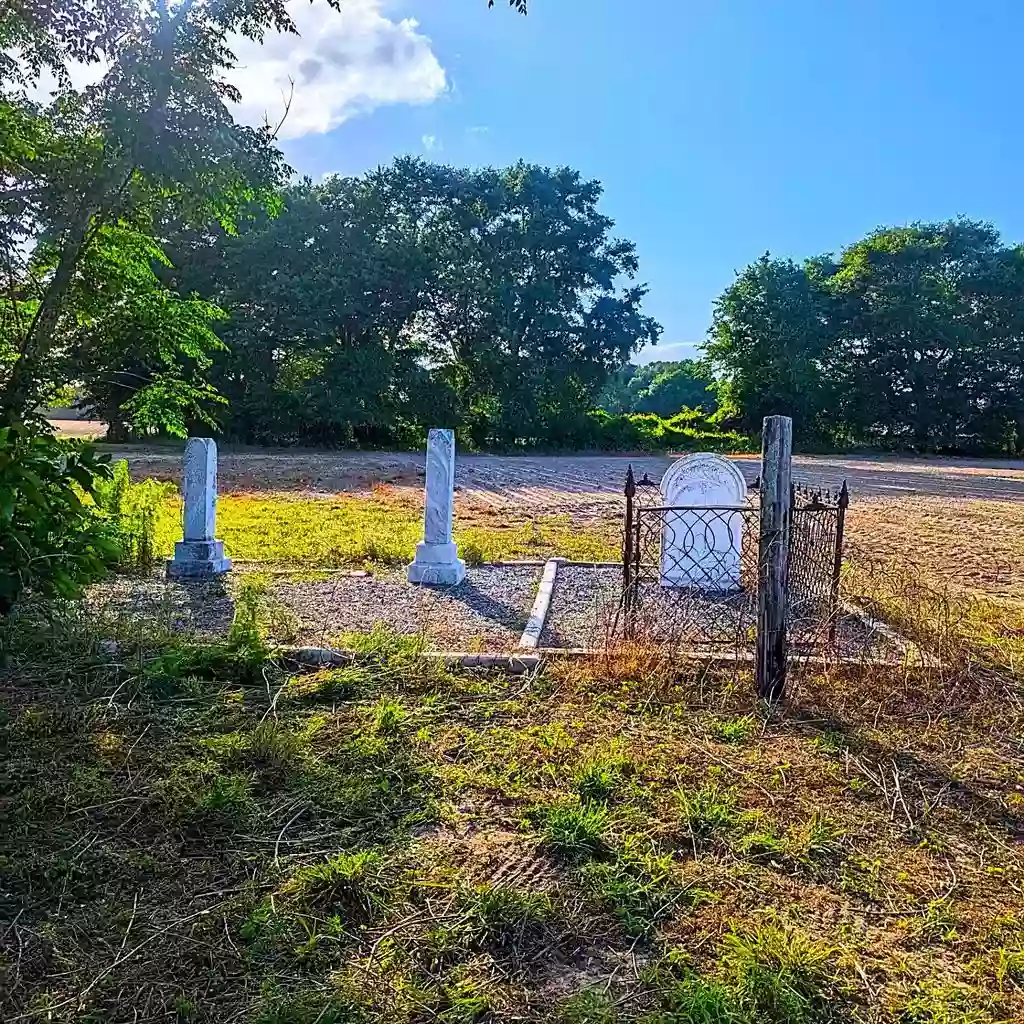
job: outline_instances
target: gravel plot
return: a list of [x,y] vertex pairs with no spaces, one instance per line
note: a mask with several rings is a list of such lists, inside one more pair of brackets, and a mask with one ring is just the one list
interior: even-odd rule
[[[756,624],[756,600],[754,594],[742,593],[717,598],[667,591],[654,584],[641,589],[640,635],[688,638],[719,641],[715,646],[732,651],[738,648],[753,651],[753,630]],[[618,567],[590,567],[562,564],[556,577],[550,608],[540,646],[568,648],[599,647],[621,633],[621,616],[617,615],[622,576]],[[820,616],[800,617],[798,611],[789,625],[792,654],[829,654],[836,657],[873,658],[899,656],[888,637],[874,632],[859,615],[841,615],[837,622],[835,641],[829,640],[827,621]]]
[[162,577],[140,578],[116,578],[90,588],[87,598],[90,611],[109,623],[119,634],[134,633],[137,628],[151,634],[160,629],[206,638],[224,635],[230,626],[234,612],[234,601],[224,579],[187,581],[168,580]]
[[466,580],[454,588],[437,588],[409,585],[402,569],[365,577],[341,577],[321,582],[281,583],[272,588],[275,596],[298,616],[300,624],[297,643],[329,647],[340,632],[368,630],[381,621],[403,634],[425,633],[430,648],[440,650],[504,651],[516,648],[527,622],[543,567],[539,566],[484,566],[468,568]]
[[562,564],[555,579],[548,615],[540,641],[542,647],[580,648],[601,646],[612,633],[622,580],[622,569],[609,567],[590,567]]
[[[402,569],[375,573],[343,573],[321,581],[272,583],[269,593],[280,610],[271,613],[272,641],[331,647],[342,632],[364,632],[381,622],[404,634],[424,634],[431,650],[509,651],[517,647],[529,615],[543,567],[527,565],[469,567],[465,582],[454,588],[421,587],[409,584]],[[89,597],[90,609],[119,627],[118,633],[131,632],[133,623],[151,633],[155,626],[202,637],[222,636],[229,630],[234,611],[232,592],[242,577],[237,572],[227,581],[174,581],[162,579],[120,579],[92,588]]]

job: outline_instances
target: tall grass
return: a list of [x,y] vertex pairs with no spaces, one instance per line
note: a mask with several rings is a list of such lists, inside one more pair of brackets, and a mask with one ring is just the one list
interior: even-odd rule
[[98,482],[95,498],[97,507],[107,517],[120,548],[120,555],[116,568],[121,571],[145,574],[152,571],[163,554],[167,553],[175,515],[171,500],[178,493],[174,484],[150,479],[140,482],[132,482],[126,460],[115,464],[110,479]]

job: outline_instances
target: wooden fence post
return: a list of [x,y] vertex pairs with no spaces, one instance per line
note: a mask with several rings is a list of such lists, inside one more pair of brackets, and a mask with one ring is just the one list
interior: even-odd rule
[[785,694],[787,659],[787,620],[789,536],[792,501],[791,479],[792,419],[785,416],[769,416],[763,420],[760,512],[758,599],[755,676],[759,698],[775,702]]

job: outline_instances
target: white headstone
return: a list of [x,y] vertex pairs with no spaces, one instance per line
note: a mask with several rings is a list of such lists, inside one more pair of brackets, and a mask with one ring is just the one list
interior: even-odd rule
[[176,543],[174,558],[167,563],[167,575],[174,577],[197,577],[217,575],[227,572],[231,567],[231,561],[224,556],[223,543],[215,539],[215,528],[217,489],[217,451],[215,441],[209,438],[190,438],[186,445],[183,461],[183,482],[182,487],[184,498],[183,541]]
[[661,560],[661,584],[667,587],[690,587],[713,591],[730,591],[740,588],[740,566],[743,518],[738,510],[746,507],[746,482],[737,467],[727,459],[711,453],[696,453],[677,460],[666,473],[661,484],[662,503],[667,508],[663,514]]
[[431,429],[428,435],[426,471],[424,527],[424,541],[417,545],[415,560],[408,567],[408,578],[411,582],[440,585],[452,585],[460,583],[465,577],[465,564],[458,556],[452,536],[454,496],[455,446],[454,432],[444,429]]
[[209,438],[190,438],[186,444],[183,461],[184,525],[183,533],[185,541],[213,540],[215,532],[215,516],[217,492],[217,452],[215,442]]

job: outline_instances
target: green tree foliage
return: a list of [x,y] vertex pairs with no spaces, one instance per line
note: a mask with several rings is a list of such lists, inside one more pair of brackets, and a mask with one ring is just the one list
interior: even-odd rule
[[98,515],[89,501],[109,472],[109,465],[89,447],[58,439],[31,427],[0,427],[0,616],[6,615],[23,590],[30,587],[43,596],[73,596],[81,585],[99,577],[120,552],[116,538],[107,521]]
[[[90,343],[97,326],[84,293],[117,297],[116,329],[152,343],[156,326],[161,342],[146,353],[157,385],[153,401],[139,400],[144,422],[153,422],[166,401],[183,400],[187,409],[206,396],[202,385],[185,375],[186,364],[201,368],[213,338],[208,325],[216,312],[154,295],[161,287],[150,268],[163,260],[156,240],[162,219],[170,215],[199,228],[216,222],[231,230],[241,208],[255,203],[272,206],[286,171],[269,129],[256,130],[235,124],[224,100],[238,98],[225,76],[236,61],[227,41],[231,32],[258,39],[268,30],[295,31],[283,0],[242,0],[226,4],[209,0],[161,0],[140,4],[130,0],[74,0],[66,6],[42,0],[26,0],[4,8],[0,32],[8,54],[0,65],[0,168],[4,177],[0,226],[0,264],[5,272],[3,335],[6,357],[0,381],[0,416],[15,423],[62,383],[68,357],[83,366],[90,361],[76,346]],[[106,60],[110,67],[98,85],[80,91],[72,88],[65,70],[72,59]],[[44,68],[56,72],[59,86],[51,102],[30,100],[26,88]],[[181,406],[162,426],[181,425]],[[98,263],[106,283],[91,278]]]
[[986,224],[961,219],[878,230],[843,250],[837,261],[825,256],[802,264],[764,257],[744,270],[718,300],[706,352],[717,375],[723,418],[749,432],[765,414],[790,413],[802,437],[837,444],[859,443],[924,450],[1016,453],[1024,449],[1024,248],[1003,246],[996,231]]
[[600,396],[599,407],[610,413],[650,413],[665,418],[670,418],[684,409],[700,410],[706,414],[712,414],[718,406],[713,391],[709,390],[714,382],[706,365],[698,361],[686,359],[678,361],[656,361],[640,367],[627,365],[613,375]]
[[823,429],[820,419],[828,414],[830,387],[827,368],[833,348],[830,297],[823,284],[830,269],[827,262],[816,261],[800,266],[790,260],[772,259],[766,254],[739,274],[736,281],[717,300],[705,352],[719,379],[717,391],[723,414],[746,432],[758,431],[765,415],[790,414],[801,437],[816,437]]
[[210,379],[230,402],[223,429],[250,441],[386,444],[416,439],[429,424],[452,423],[472,445],[567,444],[589,428],[587,414],[608,377],[642,345],[655,341],[661,328],[639,308],[646,289],[630,282],[638,270],[634,244],[611,237],[612,222],[597,210],[602,188],[568,169],[550,170],[522,163],[506,169],[462,170],[405,158],[360,178],[333,178],[321,184],[303,183],[288,189],[280,216],[244,227],[237,236],[182,233],[175,243],[174,261],[186,286],[214,299],[231,317],[219,329],[228,351],[215,355]]
[[[213,394],[203,375],[220,343],[210,326],[222,314],[206,301],[171,288],[161,237],[165,222],[230,231],[244,208],[273,210],[286,170],[270,131],[236,126],[224,102],[238,96],[224,77],[235,62],[227,40],[232,32],[257,40],[268,30],[295,31],[282,0],[59,0],[16,0],[0,7],[0,615],[5,615],[26,587],[44,595],[71,595],[126,554],[118,535],[127,520],[102,509],[107,466],[86,446],[54,438],[39,418],[40,404],[73,381],[82,383],[94,405],[135,428],[185,432],[186,419],[200,416]],[[73,61],[106,63],[108,69],[98,85],[74,90],[68,70]],[[45,103],[30,95],[45,70],[56,77],[57,89]]]

